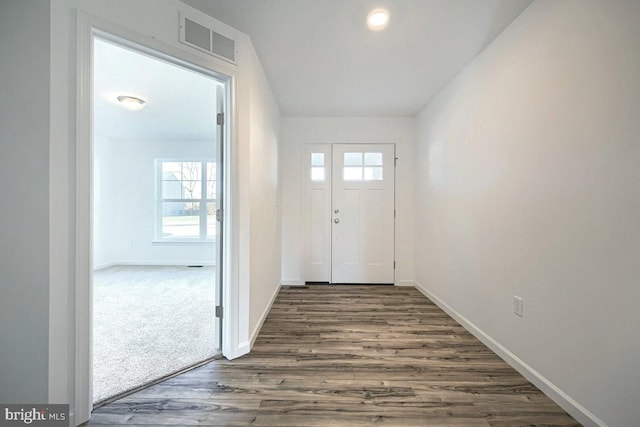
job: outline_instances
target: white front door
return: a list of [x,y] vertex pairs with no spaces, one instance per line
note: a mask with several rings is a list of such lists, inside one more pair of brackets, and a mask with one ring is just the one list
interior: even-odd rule
[[304,280],[310,282],[353,283],[394,283],[394,206],[395,148],[394,144],[311,144],[306,149],[305,187]]
[[394,162],[395,152],[393,144],[334,144],[333,148],[332,161],[332,283],[394,283]]

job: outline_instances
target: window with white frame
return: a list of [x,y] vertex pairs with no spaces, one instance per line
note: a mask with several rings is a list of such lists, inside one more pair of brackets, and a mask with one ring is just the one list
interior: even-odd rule
[[383,179],[383,156],[381,152],[344,152],[344,162],[343,177],[344,181],[378,181]]
[[324,153],[317,153],[313,152],[315,153],[311,153],[311,181],[325,181],[325,166]]
[[216,163],[210,160],[156,160],[156,174],[157,178],[156,193],[156,240],[163,241],[212,241],[216,237]]

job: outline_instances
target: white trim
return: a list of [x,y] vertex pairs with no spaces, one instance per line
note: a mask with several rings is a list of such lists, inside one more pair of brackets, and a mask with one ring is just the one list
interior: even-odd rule
[[[299,191],[302,212],[309,211],[307,196],[311,186],[320,184],[310,180],[309,171],[311,167],[309,155],[313,152],[322,152],[325,156],[325,179],[329,189],[329,216],[334,217],[331,211],[333,202],[333,186],[334,182],[333,173],[333,154],[335,146],[340,145],[360,146],[377,145],[387,145],[393,147],[393,208],[394,212],[393,223],[393,282],[397,284],[397,249],[398,245],[397,220],[395,213],[397,209],[397,161],[398,157],[397,148],[400,141],[396,139],[383,138],[385,139],[365,138],[361,139],[329,140],[325,139],[307,139],[303,141],[299,162],[300,166],[299,177],[301,184]],[[299,239],[299,248],[301,255],[301,269],[302,281],[282,281],[281,286],[304,286],[309,274],[308,249],[308,230],[306,230],[308,223],[303,220],[301,225],[303,237]],[[330,225],[326,251],[328,251],[329,276],[327,282],[331,283],[333,279],[333,258],[332,229]]]
[[549,380],[490,336],[476,325],[417,282],[414,282],[415,288],[423,294],[449,315],[511,366],[537,387],[578,421],[585,426],[602,427],[609,427],[605,423],[563,391]]
[[252,348],[259,333],[275,301],[280,290],[280,285],[276,286],[268,304],[261,316],[260,319],[251,334],[249,342],[249,349]]
[[232,360],[247,354],[250,352],[250,344],[248,341],[241,343],[238,345],[236,350],[232,353],[231,352],[225,356],[227,359]]
[[[207,175],[208,167],[209,163],[219,166],[219,160],[208,157],[173,157],[171,158],[154,158],[154,175],[155,179],[154,192],[155,209],[154,222],[154,237],[152,244],[174,243],[191,244],[200,244],[215,243],[216,239],[208,237],[207,216],[207,203],[214,203],[219,204],[217,200],[208,198],[208,182],[211,181]],[[200,198],[167,198],[163,197],[164,191],[163,163],[199,163],[200,171],[200,187],[201,194]],[[163,216],[162,211],[163,203],[200,203],[199,222],[199,233],[198,237],[163,237]],[[185,181],[181,178],[178,182],[182,183]]]
[[305,286],[305,282],[303,281],[293,280],[295,281],[282,281],[280,285],[281,287],[284,286]]
[[92,42],[93,32],[90,18],[79,11],[77,18],[77,59],[76,124],[75,195],[76,199],[75,214],[75,231],[76,235],[75,262],[75,388],[74,405],[69,409],[75,413],[74,424],[77,425],[89,420],[92,407],[92,326],[92,246],[92,183],[91,163],[92,155],[92,121],[93,117],[92,98],[92,77],[93,55]]
[[118,265],[122,265],[121,264],[114,262],[108,262],[110,263],[105,263],[97,265],[94,265],[93,270],[94,272],[100,270],[104,269]]
[[237,153],[239,144],[239,122],[238,89],[237,72],[235,68],[228,73],[230,80],[225,88],[228,109],[224,114],[230,118],[225,120],[224,128],[225,140],[230,144],[224,147],[224,182],[223,196],[224,218],[222,225],[223,230],[222,253],[222,283],[228,285],[223,290],[221,303],[224,308],[226,319],[222,322],[223,326],[222,341],[221,345],[223,356],[229,359],[235,358],[234,354],[243,355],[242,350],[238,344],[240,332],[239,320],[240,314],[239,270],[240,260],[240,219],[240,215],[238,207],[240,195],[239,182],[239,169],[240,159]]
[[216,244],[216,240],[211,239],[207,240],[195,240],[191,241],[185,240],[172,240],[167,239],[163,240],[152,240],[151,243],[152,245],[167,246],[165,245],[186,246],[194,246],[207,245],[212,246]]
[[406,286],[417,287],[416,283],[414,281],[410,280],[398,280],[397,282],[396,280],[395,286]]

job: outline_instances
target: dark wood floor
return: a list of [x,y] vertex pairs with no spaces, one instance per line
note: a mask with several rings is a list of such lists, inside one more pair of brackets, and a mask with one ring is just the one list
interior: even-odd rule
[[414,288],[383,286],[317,286],[282,288],[250,355],[232,361],[218,360],[97,409],[92,416],[91,425],[146,425],[368,426],[373,424],[403,426],[573,426],[580,425],[540,391]]

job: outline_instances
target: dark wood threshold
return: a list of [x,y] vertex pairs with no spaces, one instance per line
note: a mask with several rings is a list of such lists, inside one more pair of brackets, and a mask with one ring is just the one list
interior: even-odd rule
[[214,360],[222,359],[222,354],[220,353],[212,357],[196,363],[164,376],[128,390],[93,404],[92,411],[120,399],[145,389],[169,379],[187,372],[204,365]]

